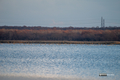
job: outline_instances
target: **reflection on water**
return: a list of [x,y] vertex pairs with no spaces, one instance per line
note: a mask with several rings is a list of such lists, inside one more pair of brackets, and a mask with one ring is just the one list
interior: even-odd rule
[[[114,80],[112,79],[118,80],[120,77],[119,78],[120,72],[120,67],[119,69],[120,63],[120,53],[119,55],[120,49],[120,45],[109,45],[111,46],[105,45],[89,45],[83,44],[85,45],[76,44],[78,45],[73,44],[67,45],[69,44],[63,44],[59,45],[55,44],[14,44],[0,44],[0,75],[6,75],[25,76],[30,76],[47,77],[60,77],[75,78],[79,79],[79,78],[83,79],[87,80],[85,79],[104,80],[102,79],[109,80]],[[114,74],[114,76],[104,77],[100,77],[99,74],[102,73]]]

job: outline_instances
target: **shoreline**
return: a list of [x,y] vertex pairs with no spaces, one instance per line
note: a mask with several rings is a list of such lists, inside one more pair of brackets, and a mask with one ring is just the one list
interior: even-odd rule
[[0,43],[35,43],[48,44],[120,44],[120,41],[59,41],[45,40],[0,40]]
[[[32,76],[29,75],[27,76],[13,75],[0,75],[0,80],[101,80],[101,78],[99,77],[91,77],[93,76],[90,77],[89,75],[89,79],[87,76],[85,77],[80,76],[82,77],[64,77],[66,76],[62,77],[64,76],[52,77],[42,76],[44,77],[40,76],[32,75],[34,76],[30,75]],[[106,80],[106,78],[102,78],[102,80]]]

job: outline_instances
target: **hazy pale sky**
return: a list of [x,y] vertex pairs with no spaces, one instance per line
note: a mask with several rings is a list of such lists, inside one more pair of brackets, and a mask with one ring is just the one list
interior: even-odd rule
[[105,26],[120,26],[120,0],[0,0],[0,26],[6,25],[11,26],[24,26],[22,25],[31,26],[41,26],[54,27],[52,26],[61,27],[67,27],[71,26],[76,27],[92,27],[101,26],[101,18],[102,16],[105,20]]

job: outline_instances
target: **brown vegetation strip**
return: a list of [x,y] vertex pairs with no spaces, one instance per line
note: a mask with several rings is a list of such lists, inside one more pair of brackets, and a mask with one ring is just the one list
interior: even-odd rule
[[120,44],[120,41],[48,41],[34,40],[0,40],[0,43],[36,43],[49,44]]
[[15,29],[0,29],[0,40],[35,40],[48,41],[46,40],[51,41],[67,41],[65,42],[70,41],[120,41],[120,29],[116,30],[91,30],[93,29],[85,30],[80,30],[82,29],[76,30],[62,30],[56,29],[40,30],[31,30],[25,29],[21,30]]

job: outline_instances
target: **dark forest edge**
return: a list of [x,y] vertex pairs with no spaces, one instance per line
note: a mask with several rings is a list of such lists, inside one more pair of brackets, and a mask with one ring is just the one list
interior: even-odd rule
[[39,44],[112,44],[110,45],[115,44],[120,44],[120,41],[48,41],[34,40],[0,40],[0,43],[24,43],[22,44],[26,43],[24,44],[30,44],[34,43]]
[[72,30],[70,29],[75,30],[81,29],[86,30],[92,29],[93,30],[111,30],[120,29],[120,26],[116,26],[102,27],[97,26],[95,27],[71,27],[73,26],[65,27],[49,27],[35,26],[27,26],[23,25],[25,26],[0,26],[0,29],[17,29],[22,30],[23,29],[27,29],[32,30],[30,29],[35,30],[44,30],[51,29],[64,30]]
[[92,28],[94,27],[90,28],[74,27],[66,27],[62,28],[58,27],[43,27],[39,26],[35,27],[34,25],[34,27],[22,26],[23,27],[19,26],[0,26],[0,40],[30,40],[34,41],[32,40],[48,41],[84,41],[82,42],[87,41],[120,41],[120,27],[104,27],[98,28],[100,27]]

